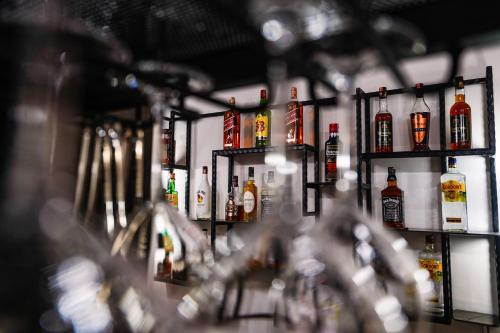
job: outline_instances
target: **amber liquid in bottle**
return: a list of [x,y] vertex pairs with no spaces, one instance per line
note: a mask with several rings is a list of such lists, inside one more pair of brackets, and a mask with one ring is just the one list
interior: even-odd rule
[[413,144],[413,151],[429,150],[430,117],[430,110],[424,99],[423,92],[423,84],[419,82],[416,86],[416,100],[411,110],[410,119],[411,129],[411,133]]
[[292,86],[291,91],[291,100],[288,104],[287,109],[288,107],[286,118],[286,133],[287,137],[286,140],[287,144],[303,144],[303,105],[298,101],[297,96],[297,88]]
[[404,192],[397,187],[397,179],[395,173],[395,169],[389,166],[388,171],[388,179],[387,177],[388,186],[381,192],[382,202],[382,215],[384,226],[392,228],[396,228],[401,229],[405,228],[404,219]]
[[375,145],[375,152],[393,152],[393,139],[392,120],[392,116],[387,107],[387,92],[386,87],[379,87],[379,110],[375,117],[375,136],[376,140]]
[[[223,149],[236,149],[240,148],[240,113],[232,108],[224,113],[224,132],[223,139],[224,137]],[[229,100],[229,104],[233,106],[235,105],[235,98],[231,97]]]
[[243,194],[244,221],[255,221],[257,217],[257,188],[254,182],[254,168],[249,166],[249,177],[244,187]]
[[455,102],[450,110],[450,125],[451,135],[450,150],[471,149],[471,108],[465,101],[464,84],[463,77],[457,77],[455,80]]

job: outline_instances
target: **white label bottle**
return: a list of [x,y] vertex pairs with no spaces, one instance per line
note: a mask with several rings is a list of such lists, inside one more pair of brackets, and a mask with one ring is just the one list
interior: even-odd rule
[[467,231],[467,207],[466,184],[465,176],[456,170],[456,159],[453,157],[448,157],[448,172],[442,175],[441,176],[442,210],[442,216],[443,230],[463,231]]
[[209,220],[211,213],[211,207],[210,202],[211,190],[210,185],[208,181],[208,167],[203,165],[203,170],[202,179],[197,189],[196,194],[196,218],[200,220]]

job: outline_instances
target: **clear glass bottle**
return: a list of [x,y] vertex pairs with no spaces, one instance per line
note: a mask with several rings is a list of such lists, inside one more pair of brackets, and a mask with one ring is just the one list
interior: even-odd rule
[[419,267],[428,270],[430,277],[434,283],[434,295],[430,298],[426,300],[426,311],[436,314],[441,315],[444,313],[443,281],[442,260],[442,255],[435,248],[434,236],[430,235],[425,236],[425,249],[419,253]]
[[429,150],[429,145],[430,123],[431,118],[430,109],[426,102],[425,102],[422,83],[417,83],[415,88],[416,90],[416,99],[414,104],[410,112],[411,135],[413,143],[413,151]]
[[463,231],[467,231],[467,206],[466,183],[466,177],[456,169],[456,159],[453,157],[448,157],[448,172],[441,175],[442,210],[442,216],[443,230]]
[[330,123],[329,126],[329,139],[325,143],[325,182],[333,182],[338,179],[337,166],[337,158],[339,150],[339,144],[338,127],[339,129],[338,123]]
[[387,91],[386,87],[379,87],[379,110],[375,117],[375,152],[393,152],[393,144],[392,115],[388,110],[387,95]]
[[206,220],[210,219],[211,211],[210,201],[211,191],[210,185],[208,179],[208,166],[203,166],[202,180],[201,181],[196,192],[196,218],[200,220]]
[[463,149],[471,149],[471,108],[465,101],[465,91],[464,87],[465,85],[462,75],[455,78],[455,102],[450,110],[450,124],[451,136],[450,149],[454,150]]
[[255,131],[256,135],[256,147],[264,147],[271,146],[271,112],[268,107],[267,92],[264,88],[260,92],[260,108],[257,112],[255,121],[256,127]]
[[244,187],[243,192],[244,219],[244,221],[255,221],[257,217],[257,187],[255,186],[254,175],[254,168],[249,166],[248,171],[248,178],[247,182]]
[[387,187],[381,191],[382,209],[382,215],[384,226],[391,228],[395,228],[400,229],[405,228],[404,215],[404,191],[398,188],[396,175],[393,167],[388,167]]
[[267,177],[265,177],[261,191],[261,214],[262,218],[273,214],[274,210],[275,197],[276,193],[276,186],[274,176],[274,171],[271,170],[267,172]]

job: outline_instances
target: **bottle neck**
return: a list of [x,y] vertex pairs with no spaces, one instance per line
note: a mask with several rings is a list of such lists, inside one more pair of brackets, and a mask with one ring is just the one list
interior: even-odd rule
[[388,186],[389,187],[396,187],[397,185],[397,179],[393,178],[395,179],[389,179],[387,180]]
[[455,91],[455,102],[464,102],[465,100],[465,93],[464,88],[456,88]]
[[426,243],[425,247],[425,251],[428,252],[434,252],[435,250],[434,243]]
[[430,108],[429,107],[425,101],[423,94],[422,96],[417,96],[417,97],[413,106],[411,110],[412,114],[414,112],[430,112]]
[[448,169],[448,173],[456,173],[458,172],[455,165],[451,166],[449,164]]
[[171,192],[175,191],[175,179],[170,178],[172,179],[169,180],[168,186],[168,190]]
[[267,98],[261,98],[260,101],[260,106],[267,106],[268,102]]
[[334,131],[330,131],[329,137],[332,138],[334,138],[338,136],[338,132]]
[[385,98],[380,98],[379,101],[379,113],[386,113],[388,112],[387,99]]
[[204,173],[202,175],[202,180],[203,182],[208,181],[208,175]]

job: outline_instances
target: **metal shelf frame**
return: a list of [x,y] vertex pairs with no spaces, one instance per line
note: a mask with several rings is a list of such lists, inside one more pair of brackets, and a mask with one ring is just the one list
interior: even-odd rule
[[[357,168],[357,189],[358,205],[362,210],[365,206],[367,214],[372,215],[372,159],[438,157],[440,160],[441,172],[446,173],[446,156],[484,156],[487,160],[489,172],[489,187],[490,203],[492,211],[491,232],[449,232],[441,230],[407,228],[399,231],[403,233],[432,233],[441,235],[441,243],[443,270],[444,316],[432,316],[428,319],[434,322],[448,324],[455,320],[492,326],[500,326],[498,314],[494,315],[474,313],[467,311],[453,309],[451,278],[450,245],[450,236],[476,237],[490,239],[493,245],[495,257],[495,272],[497,291],[496,299],[500,309],[500,235],[499,230],[495,159],[496,148],[495,143],[495,134],[492,66],[487,66],[485,78],[465,80],[465,85],[484,84],[486,96],[486,115],[488,124],[487,135],[488,147],[481,149],[461,150],[453,151],[447,149],[445,116],[448,111],[445,107],[445,89],[453,87],[453,83],[445,83],[424,85],[424,92],[437,93],[439,98],[439,112],[440,150],[418,151],[404,151],[389,153],[377,153],[371,152],[371,127],[372,113],[370,109],[370,98],[378,98],[378,92],[365,92],[359,87],[356,91],[356,132],[358,161]],[[393,89],[387,91],[388,95],[414,93],[414,88],[407,89]]]

